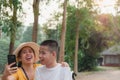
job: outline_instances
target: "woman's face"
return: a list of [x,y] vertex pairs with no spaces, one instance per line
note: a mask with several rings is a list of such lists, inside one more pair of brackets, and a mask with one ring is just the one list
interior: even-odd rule
[[22,48],[20,55],[20,59],[19,59],[22,63],[23,64],[31,64],[32,63],[33,64],[35,60],[35,54],[32,48],[28,47],[23,47],[25,48]]

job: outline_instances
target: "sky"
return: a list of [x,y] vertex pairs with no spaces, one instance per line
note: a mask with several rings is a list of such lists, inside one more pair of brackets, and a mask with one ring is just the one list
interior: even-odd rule
[[[40,24],[42,25],[43,23],[47,22],[48,19],[52,17],[51,14],[53,14],[55,10],[56,11],[60,11],[61,10],[58,6],[58,4],[54,1],[53,1],[47,6],[44,5],[46,4],[42,4],[42,6],[40,6],[40,10],[39,23]],[[114,6],[116,0],[95,0],[96,4],[98,5],[100,10],[101,10],[101,13],[113,13],[111,14],[115,15],[115,11]],[[33,23],[33,14],[32,5],[33,1],[32,3],[31,0],[26,1],[28,2],[24,2],[23,7],[24,14],[24,18],[22,20],[25,26],[26,25],[30,25],[28,24]],[[73,1],[75,0],[71,0],[71,2]]]
[[[53,12],[57,10],[57,11],[61,10],[59,9],[57,3],[54,1],[53,1],[47,6],[44,4],[43,3],[41,7],[40,5],[40,12],[39,10],[40,14],[39,19],[39,24],[41,24],[41,25],[46,22],[47,22],[48,19],[52,17],[51,14],[55,13]],[[29,23],[33,23],[33,13],[32,6],[32,2],[28,1],[30,2],[25,2],[23,6],[23,10],[25,14],[25,16],[23,20],[24,25],[29,25]]]
[[114,8],[114,6],[115,8],[114,3],[115,5],[117,0],[95,0],[96,2],[97,5],[98,3],[99,8],[101,11],[101,13],[112,13],[113,15],[117,14],[114,12],[116,12]]

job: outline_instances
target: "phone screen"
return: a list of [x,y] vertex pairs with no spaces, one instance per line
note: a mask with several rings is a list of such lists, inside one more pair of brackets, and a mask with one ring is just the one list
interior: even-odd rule
[[[10,64],[14,62],[16,62],[16,57],[15,55],[10,55],[6,56],[8,57],[8,64]],[[10,67],[16,67],[18,65],[16,63],[15,64]]]

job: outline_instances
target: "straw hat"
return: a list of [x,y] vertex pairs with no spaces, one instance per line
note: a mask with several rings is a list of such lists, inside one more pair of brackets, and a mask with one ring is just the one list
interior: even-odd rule
[[[15,56],[18,57],[19,52],[22,48],[27,46],[32,48],[34,50],[36,59],[35,60],[36,63],[39,59],[38,57],[39,51],[39,47],[40,47],[37,43],[33,42],[23,42],[25,43],[21,43],[14,51],[13,54],[17,55]],[[18,60],[18,59],[17,58],[17,60]]]

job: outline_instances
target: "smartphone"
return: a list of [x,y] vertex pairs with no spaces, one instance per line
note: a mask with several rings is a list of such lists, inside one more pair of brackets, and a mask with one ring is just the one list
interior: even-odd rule
[[14,55],[9,55],[7,56],[8,60],[8,64],[10,64],[14,62],[16,63],[10,67],[17,67],[16,60],[16,56]]

